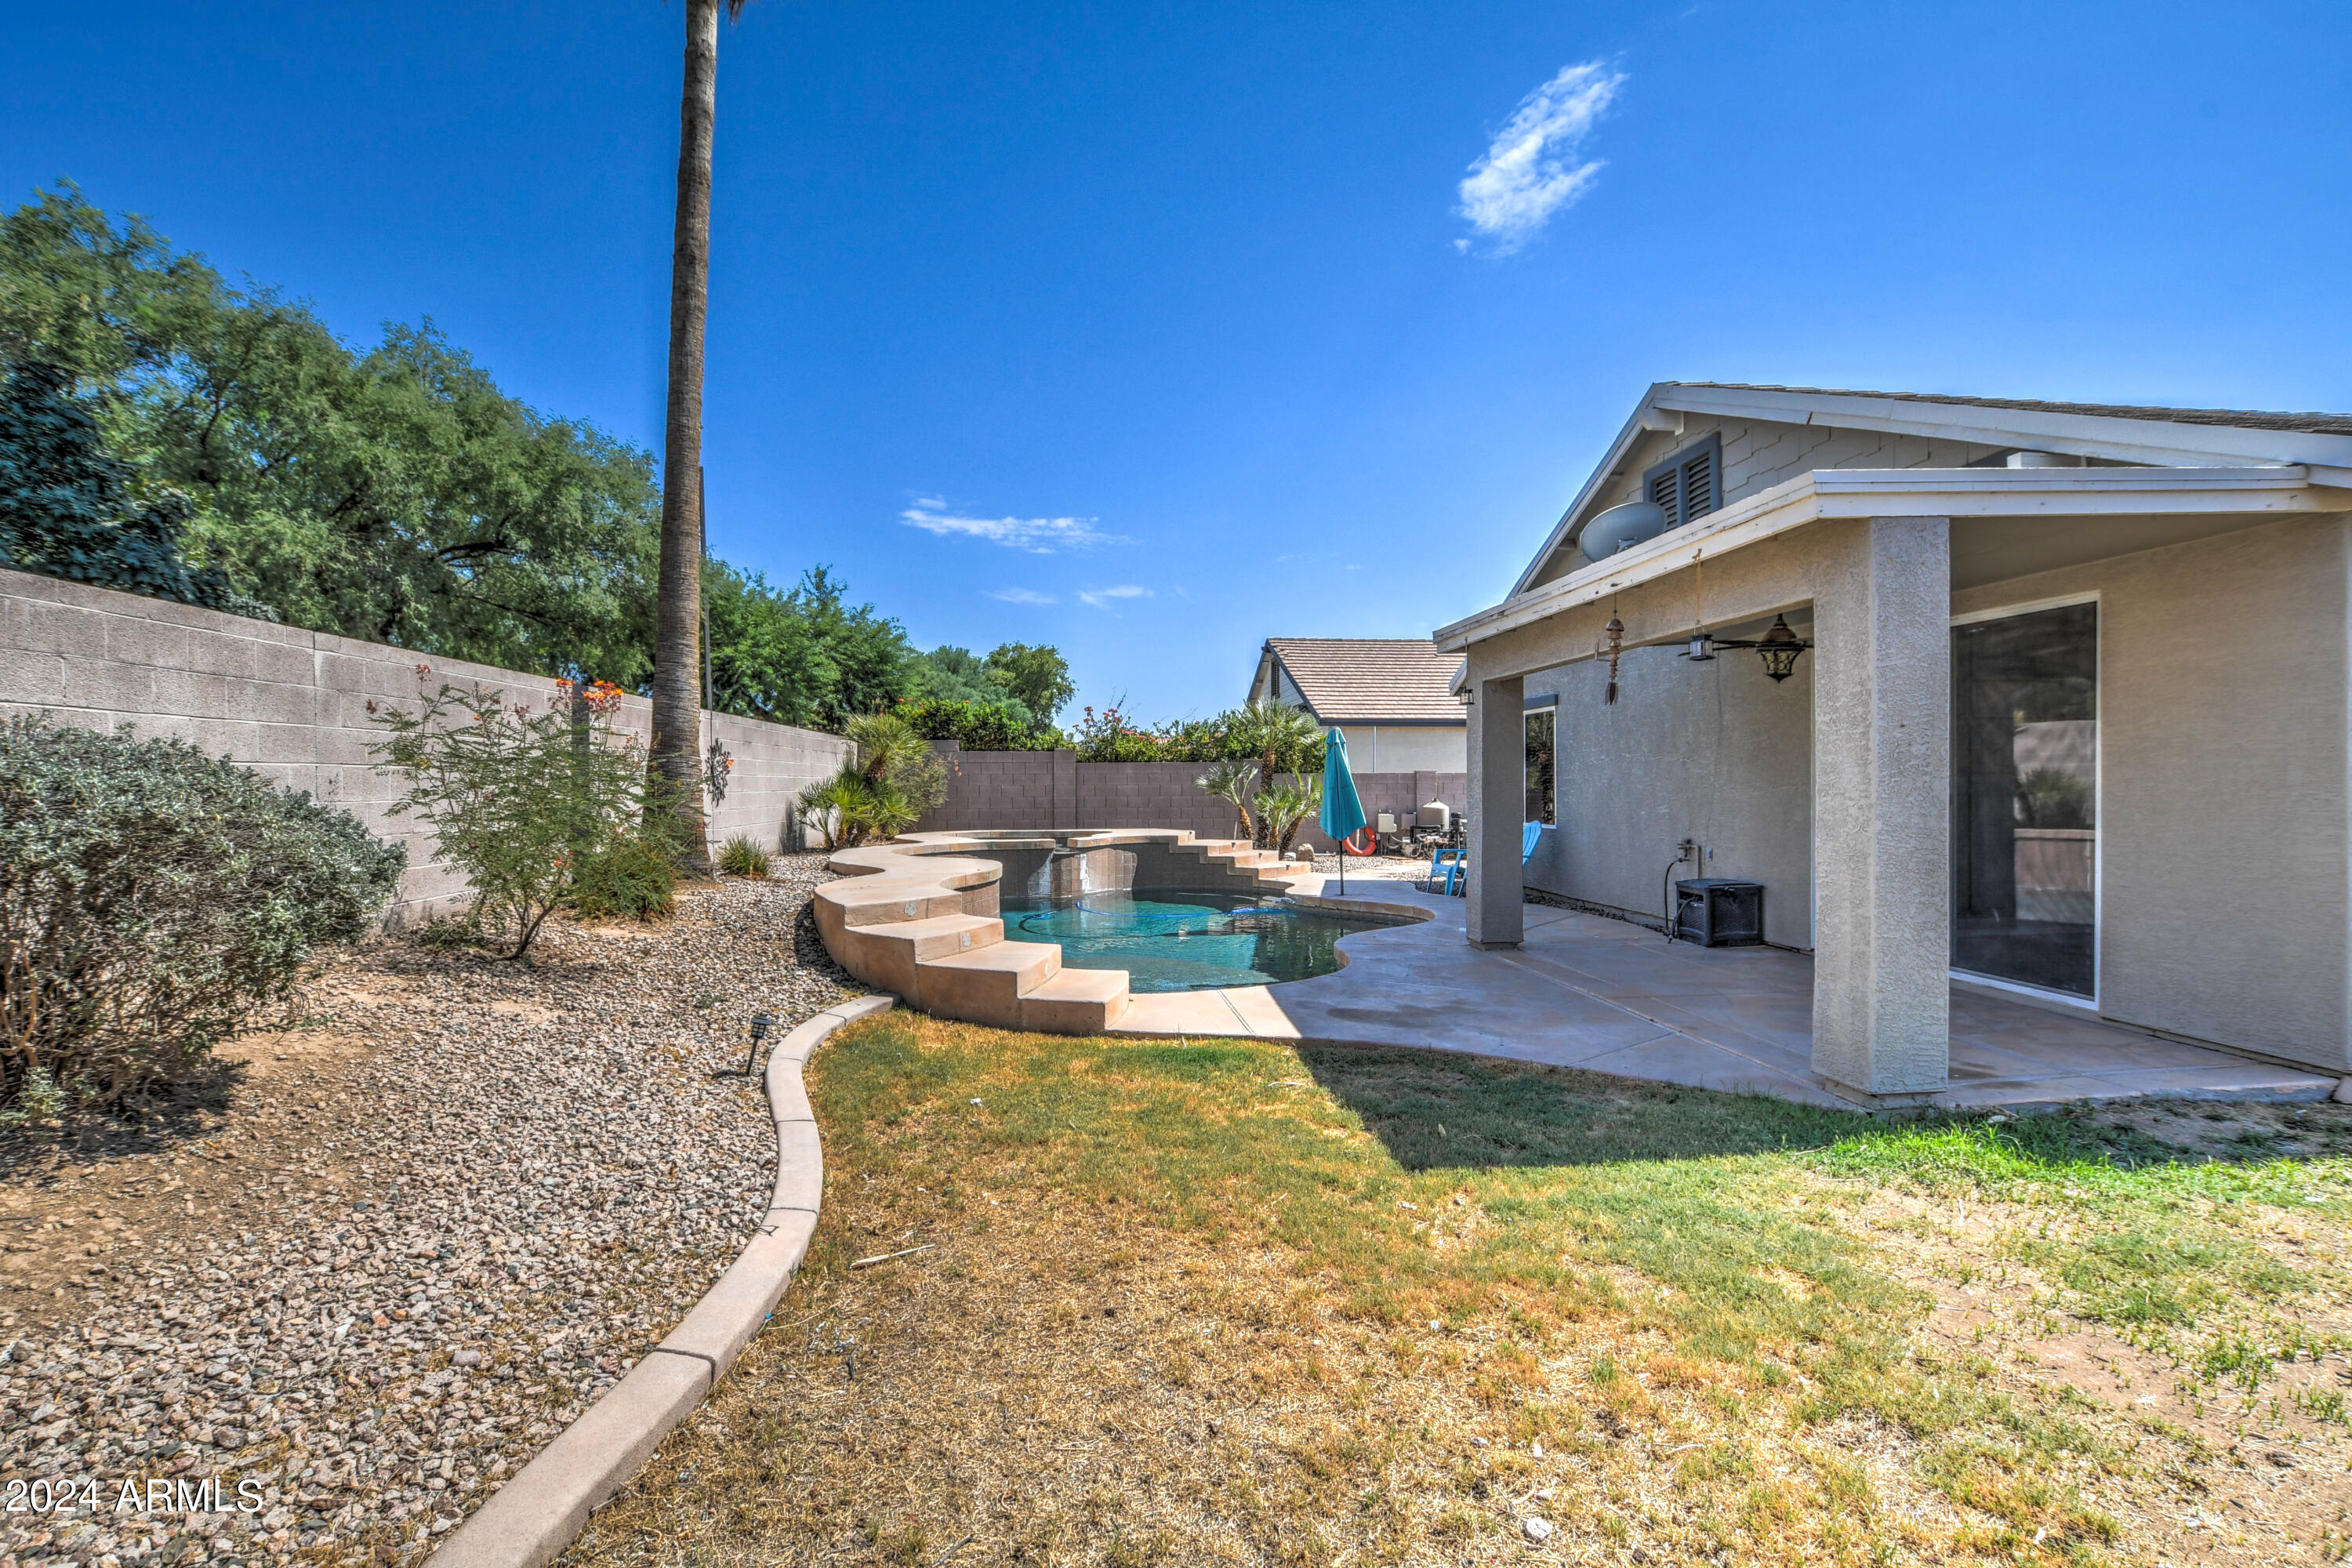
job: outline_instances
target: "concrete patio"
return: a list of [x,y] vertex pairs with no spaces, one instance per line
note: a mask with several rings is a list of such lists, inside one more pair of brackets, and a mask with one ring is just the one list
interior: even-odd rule
[[[1353,880],[1346,902],[1410,906],[1431,913],[1428,921],[1376,930],[1343,939],[1349,966],[1333,974],[1267,987],[1136,995],[1111,1032],[1159,1036],[1233,1036],[1458,1051],[1843,1108],[1864,1103],[1812,1071],[1812,960],[1772,947],[1701,949],[1629,923],[1559,909],[1527,906],[1523,946],[1480,951],[1465,942],[1465,900],[1433,897],[1402,882]],[[2318,1101],[2335,1090],[2335,1079],[1956,987],[1951,997],[1949,1086],[1927,1102],[1942,1108],[2020,1109],[2156,1096],[2274,1101]],[[1298,890],[1339,899],[1337,879],[1297,879]]]

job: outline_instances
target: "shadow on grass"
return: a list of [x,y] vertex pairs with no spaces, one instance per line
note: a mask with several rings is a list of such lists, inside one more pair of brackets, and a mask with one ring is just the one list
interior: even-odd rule
[[1318,1084],[1354,1112],[1403,1169],[1541,1167],[1686,1160],[1801,1151],[1832,1152],[1832,1166],[1855,1175],[1902,1171],[2011,1178],[2218,1163],[2257,1165],[2294,1157],[2262,1140],[2218,1155],[2176,1146],[2137,1128],[2108,1123],[2088,1110],[2060,1110],[1998,1122],[1975,1115],[1893,1122],[1862,1113],[1635,1080],[1574,1069],[1453,1057],[1429,1052],[1320,1046],[1299,1052]]

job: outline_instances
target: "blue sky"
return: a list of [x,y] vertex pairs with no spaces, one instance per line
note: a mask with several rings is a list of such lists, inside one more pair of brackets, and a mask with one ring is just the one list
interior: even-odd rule
[[[1416,636],[1498,597],[1651,380],[1706,379],[2279,408],[2352,410],[2352,10],[2313,5],[1307,4],[903,5],[758,0],[723,37],[706,458],[714,547],[783,580],[824,561],[929,644],[1059,643],[1092,703],[1124,696],[1142,719],[1209,712],[1239,700],[1265,635]],[[62,175],[236,272],[309,296],[348,335],[430,315],[528,401],[658,446],[681,8],[652,0],[464,5],[131,1],[100,8],[11,6],[0,23],[0,172],[12,202]]]

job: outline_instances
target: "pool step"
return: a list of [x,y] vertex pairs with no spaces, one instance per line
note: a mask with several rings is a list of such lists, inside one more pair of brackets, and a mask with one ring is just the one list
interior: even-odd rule
[[919,991],[921,967],[944,958],[996,945],[1004,940],[1002,919],[958,913],[903,921],[893,924],[848,926],[839,934],[843,962],[868,982],[911,999]]
[[1022,1026],[1043,1033],[1097,1034],[1116,1022],[1126,1011],[1129,1002],[1129,973],[1123,970],[1060,969],[1057,974],[1021,997]]
[[1272,877],[1291,874],[1297,863],[1286,863],[1276,851],[1258,849],[1244,840],[1205,840],[1174,847],[1192,852],[1206,868],[1222,871],[1229,880],[1246,880],[1254,886]]
[[[1010,1028],[1023,1027],[1023,999],[1062,973],[1059,944],[999,941],[994,943],[924,961],[918,967],[911,1001],[927,1012]],[[1117,973],[1124,989],[1124,973]]]

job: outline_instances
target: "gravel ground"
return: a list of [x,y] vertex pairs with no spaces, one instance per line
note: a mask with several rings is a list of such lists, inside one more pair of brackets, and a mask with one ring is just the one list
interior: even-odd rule
[[[822,858],[782,858],[768,884],[732,882],[687,898],[677,919],[656,928],[556,929],[530,966],[381,940],[335,965],[305,999],[310,1019],[364,1042],[344,1077],[236,1197],[119,1264],[77,1311],[8,1345],[0,1386],[0,1568],[22,1563],[414,1559],[635,1363],[731,1261],[761,1215],[774,1175],[772,1127],[756,1083],[710,1073],[742,1062],[747,1019],[765,1009],[782,1029],[849,994],[803,916]],[[209,1155],[202,1146],[154,1153],[156,1183],[176,1161]],[[76,1508],[55,1511],[56,1491],[69,1485]]]
[[[1351,856],[1347,858],[1346,873],[1351,879],[1360,877],[1369,879],[1402,880],[1421,880],[1426,878],[1430,863],[1430,856],[1404,857],[1377,855],[1360,858]],[[1317,872],[1337,876],[1340,870],[1340,857],[1335,854],[1318,854],[1313,867]]]

